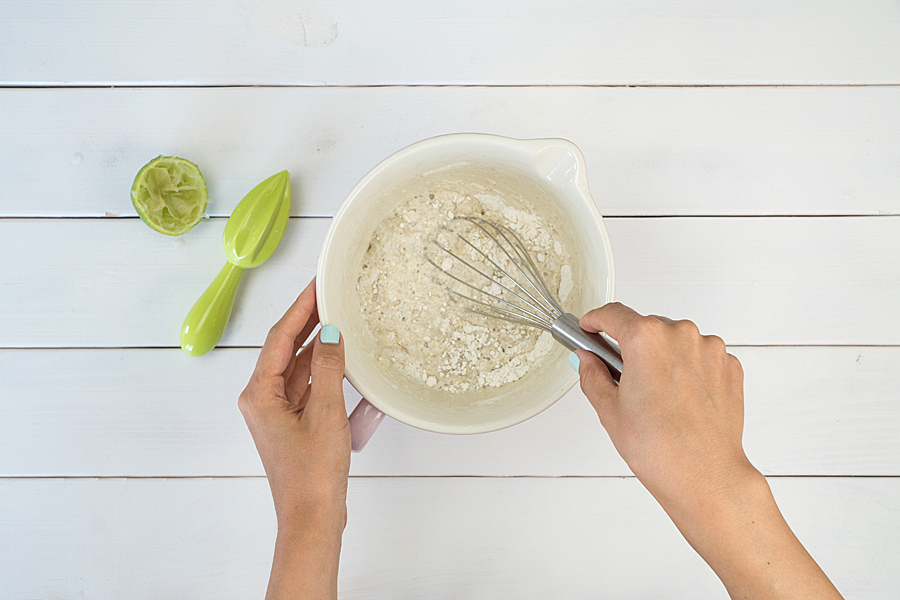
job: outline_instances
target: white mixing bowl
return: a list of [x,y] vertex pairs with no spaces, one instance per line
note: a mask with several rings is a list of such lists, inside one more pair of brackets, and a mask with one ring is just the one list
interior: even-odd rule
[[331,223],[319,261],[317,285],[318,310],[322,324],[336,324],[344,337],[346,353],[346,377],[365,399],[350,418],[354,428],[354,448],[360,450],[383,413],[412,426],[436,432],[463,434],[487,432],[518,424],[548,408],[579,380],[567,361],[568,350],[557,344],[540,366],[515,383],[470,393],[446,393],[384,370],[376,359],[380,350],[363,322],[357,294],[357,281],[368,244],[376,227],[401,203],[450,170],[457,181],[461,172],[470,181],[527,198],[540,215],[569,236],[564,242],[570,250],[574,288],[563,308],[579,316],[614,299],[614,264],[609,237],[589,192],[583,155],[573,143],[560,139],[520,140],[485,134],[453,134],[423,140],[398,151],[373,168],[350,192]]

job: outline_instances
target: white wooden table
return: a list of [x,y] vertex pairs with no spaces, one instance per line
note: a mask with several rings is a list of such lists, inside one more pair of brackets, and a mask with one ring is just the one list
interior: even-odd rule
[[[800,538],[848,598],[893,598],[900,587],[900,52],[900,3],[894,0],[622,1],[320,1],[277,2],[0,2],[0,518],[0,598],[225,599],[262,597],[276,529],[267,483],[236,403],[267,330],[312,276],[329,219],[351,187],[371,166],[402,146],[436,134],[473,130],[517,137],[565,136],[583,148],[596,201],[613,239],[620,299],[638,310],[694,320],[704,333],[721,334],[746,370],[746,447]],[[544,414],[510,430],[468,438],[425,433],[388,420],[353,462],[339,586],[343,598],[724,598],[726,592],[620,460],[580,391],[574,390]],[[181,353],[177,335],[183,316],[224,262],[220,239],[226,216],[254,183],[285,167],[293,174],[294,214],[280,249],[267,264],[247,275],[221,347],[200,360]],[[177,240],[152,232],[135,215],[127,194],[136,170],[157,154],[177,154],[199,163],[211,188],[210,219]]]

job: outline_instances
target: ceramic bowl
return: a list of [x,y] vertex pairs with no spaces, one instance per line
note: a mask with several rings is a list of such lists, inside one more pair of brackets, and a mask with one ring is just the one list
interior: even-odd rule
[[336,324],[344,338],[346,354],[346,377],[365,399],[351,416],[355,449],[360,449],[384,413],[417,428],[443,433],[468,434],[493,431],[520,423],[551,406],[579,380],[567,361],[568,350],[557,344],[538,367],[516,382],[471,393],[446,393],[395,373],[386,373],[376,359],[380,350],[362,320],[356,286],[363,258],[375,229],[397,206],[447,172],[493,189],[527,198],[535,210],[566,236],[575,286],[564,307],[577,316],[614,299],[614,262],[608,235],[588,188],[584,156],[573,143],[560,139],[521,140],[482,134],[453,134],[422,140],[399,151],[379,163],[352,189],[334,217],[319,260],[317,286],[318,309],[322,324]]

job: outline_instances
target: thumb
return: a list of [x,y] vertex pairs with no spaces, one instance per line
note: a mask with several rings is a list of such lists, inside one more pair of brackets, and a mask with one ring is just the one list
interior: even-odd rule
[[585,330],[592,333],[605,332],[619,343],[623,353],[626,352],[635,329],[644,318],[632,309],[618,302],[613,302],[587,312],[580,320],[580,326]]
[[593,353],[583,350],[577,350],[576,354],[579,360],[578,370],[580,378],[581,389],[597,413],[602,423],[606,420],[618,398],[618,387],[605,364]]
[[318,413],[327,412],[338,407],[343,415],[345,410],[343,395],[343,384],[345,361],[343,340],[337,327],[333,325],[324,325],[314,341],[310,363],[310,395],[306,408]]

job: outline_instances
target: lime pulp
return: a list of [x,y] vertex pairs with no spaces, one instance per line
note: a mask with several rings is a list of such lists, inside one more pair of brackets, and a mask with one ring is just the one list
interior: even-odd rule
[[136,175],[131,191],[132,203],[143,221],[158,232],[174,236],[182,235],[195,226],[203,217],[208,201],[208,193],[206,183],[197,165],[187,160],[174,156],[159,156],[148,163]]

